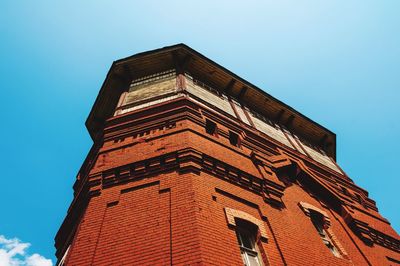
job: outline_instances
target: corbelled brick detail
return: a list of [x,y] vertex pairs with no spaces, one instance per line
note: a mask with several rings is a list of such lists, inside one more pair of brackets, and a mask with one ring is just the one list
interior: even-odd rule
[[[189,265],[193,264],[214,265],[240,265],[242,261],[235,233],[227,224],[235,225],[234,217],[245,219],[257,225],[264,240],[261,245],[264,263],[272,265],[292,265],[308,263],[346,265],[352,262],[356,265],[373,265],[382,260],[354,234],[351,225],[352,217],[358,210],[345,206],[354,212],[339,212],[328,204],[323,205],[314,199],[315,195],[307,190],[310,181],[315,180],[312,186],[322,187],[326,181],[298,158],[290,157],[279,149],[273,155],[263,154],[253,155],[249,140],[250,132],[246,135],[241,148],[232,147],[227,138],[228,124],[219,124],[219,137],[211,136],[205,133],[205,123],[201,116],[194,115],[194,105],[188,101],[168,103],[173,106],[181,106],[173,113],[163,113],[158,120],[154,120],[155,126],[150,122],[138,131],[134,123],[116,141],[108,136],[120,131],[118,124],[113,118],[113,130],[107,128],[105,138],[109,139],[100,149],[86,176],[82,174],[76,184],[77,194],[58,236],[59,259],[70,244],[70,251],[66,259],[66,265],[80,265],[129,264],[133,262],[143,265]],[[310,209],[320,212],[336,230],[328,232],[345,259],[337,259],[308,231],[315,230],[308,217],[304,215]],[[300,186],[296,183],[286,186],[279,178],[286,170],[288,175],[300,173],[297,178]],[[388,250],[374,244],[374,251],[396,258],[397,251]],[[326,213],[328,209],[336,213],[337,219]],[[212,121],[224,121],[211,116]],[[269,200],[270,195],[276,196],[276,200]],[[227,218],[227,208],[232,215]],[[301,211],[298,203],[302,202]],[[301,220],[303,215],[308,220]],[[147,111],[140,114],[146,116]],[[296,164],[301,171],[295,169]],[[168,127],[160,125],[173,125]]]

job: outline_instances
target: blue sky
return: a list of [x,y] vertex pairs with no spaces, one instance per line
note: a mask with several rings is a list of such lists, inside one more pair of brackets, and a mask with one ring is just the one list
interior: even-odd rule
[[36,253],[55,262],[53,239],[65,215],[72,198],[72,186],[77,172],[92,144],[84,123],[107,72],[114,60],[144,51],[183,42],[261,88],[337,134],[337,151],[339,164],[358,185],[368,190],[372,199],[376,200],[381,213],[391,221],[394,228],[400,232],[399,192],[400,182],[398,177],[400,125],[399,121],[400,79],[400,31],[399,1],[209,1],[51,1],[14,1],[2,0],[0,4],[0,108],[2,115],[0,135],[1,141],[0,234],[9,240],[15,238],[32,245],[25,252],[26,258]]

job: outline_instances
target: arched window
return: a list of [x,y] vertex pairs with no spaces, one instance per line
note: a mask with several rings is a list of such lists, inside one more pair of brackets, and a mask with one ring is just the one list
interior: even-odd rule
[[268,264],[266,255],[262,249],[261,241],[267,241],[268,239],[266,232],[266,229],[262,221],[247,213],[242,211],[229,208],[225,208],[225,212],[227,219],[229,225],[235,229],[238,243],[244,265],[249,266],[259,266],[264,265],[264,261]]
[[324,227],[324,218],[322,214],[318,212],[311,210],[310,211],[310,217],[313,224],[317,230],[322,240],[322,241],[336,257],[340,257],[340,253],[334,245]]
[[237,219],[236,224],[236,233],[241,253],[242,258],[244,265],[249,266],[258,266],[263,265],[260,251],[258,245],[259,238],[258,234],[258,230],[257,226],[251,223],[241,219]]
[[348,258],[348,256],[346,252],[334,234],[330,226],[330,218],[326,212],[308,203],[304,202],[299,202],[299,205],[306,215],[310,217],[311,221],[319,235],[322,241],[332,253],[334,256]]

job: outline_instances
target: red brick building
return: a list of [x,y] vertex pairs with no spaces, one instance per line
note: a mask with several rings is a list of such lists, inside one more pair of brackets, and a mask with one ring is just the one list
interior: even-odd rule
[[336,138],[335,134],[216,63],[183,44],[134,55],[113,63],[87,120],[86,125],[94,143],[78,174],[74,188],[74,199],[55,240],[59,265],[352,265],[400,265],[400,239],[388,221],[380,215],[374,201],[368,197],[368,192],[356,185],[335,162]]

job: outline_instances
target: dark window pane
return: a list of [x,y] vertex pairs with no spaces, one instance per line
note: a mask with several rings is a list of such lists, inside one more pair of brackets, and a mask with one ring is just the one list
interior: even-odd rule
[[216,123],[213,122],[207,119],[206,122],[206,132],[209,134],[214,135],[216,134],[216,130],[217,128]]
[[325,235],[323,225],[324,225],[323,216],[317,212],[311,211],[310,214],[311,219],[313,224],[317,230],[320,235],[323,236]]
[[247,232],[243,231],[239,232],[241,239],[241,245],[246,248],[253,250],[254,244],[251,237]]
[[238,134],[234,133],[230,131],[229,132],[229,140],[231,145],[236,146],[238,147],[239,145],[239,138]]

